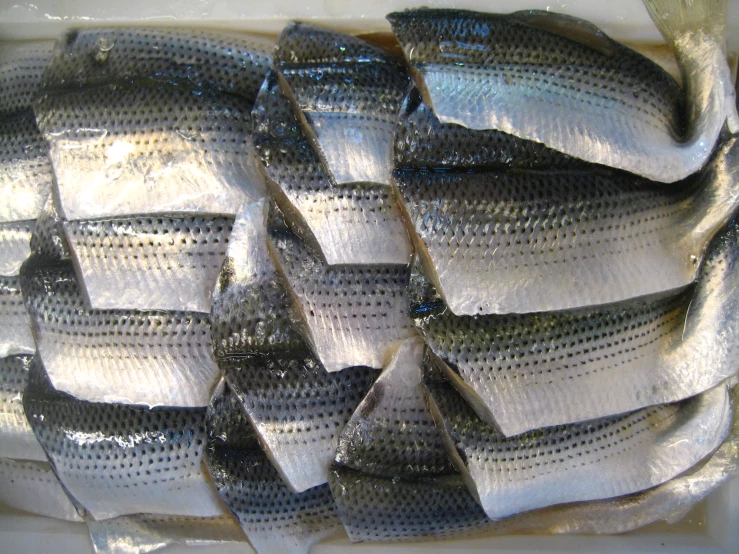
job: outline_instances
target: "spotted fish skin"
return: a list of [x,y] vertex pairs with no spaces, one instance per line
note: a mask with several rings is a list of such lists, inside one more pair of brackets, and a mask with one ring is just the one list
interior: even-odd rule
[[6,458],[47,462],[46,455],[37,440],[27,420],[23,410],[22,399],[28,380],[29,365],[31,361],[32,355],[21,355],[0,358],[0,458]]
[[21,279],[18,275],[11,277],[0,277],[0,357],[18,354],[33,354],[35,350],[35,344],[31,330],[29,316],[26,311],[21,288]]
[[29,256],[31,252],[30,240],[35,226],[35,221],[19,221],[21,222],[0,223],[0,252],[2,252],[2,258],[0,258],[0,275],[5,276],[13,276],[18,275],[21,265]]
[[222,498],[239,521],[254,548],[260,553],[277,551],[306,554],[313,544],[340,531],[341,525],[328,485],[321,485],[299,493],[292,492],[286,485],[263,451],[238,399],[223,381],[217,389],[207,413],[208,445],[205,461]]
[[0,53],[0,113],[7,114],[32,108],[34,100],[42,82],[44,72],[50,61],[54,47],[54,41],[25,41],[13,43],[5,43]]
[[144,513],[208,517],[224,515],[224,508],[205,471],[203,457],[206,442],[205,409],[147,408],[123,405],[83,402],[52,388],[40,364],[33,368],[23,400],[24,409],[29,422],[65,488],[95,519],[104,519],[129,514]]

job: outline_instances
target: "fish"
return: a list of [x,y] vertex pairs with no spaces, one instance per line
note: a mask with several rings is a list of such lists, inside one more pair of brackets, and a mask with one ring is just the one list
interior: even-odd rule
[[214,359],[208,315],[189,312],[175,312],[89,309],[85,301],[70,261],[45,262],[41,260],[24,266],[22,281],[26,309],[29,313],[40,358],[55,388],[85,401],[160,406],[205,407],[220,374]]
[[590,162],[621,169],[665,184],[679,181],[701,169],[708,160],[725,122],[733,133],[739,130],[734,89],[726,55],[726,0],[715,0],[686,4],[677,0],[644,0],[651,17],[675,53],[686,85],[684,97],[679,85],[661,67],[611,39],[591,23],[565,15],[534,10],[502,15],[456,10],[414,10],[393,13],[387,16],[410,64],[417,70],[417,82],[441,122],[458,124],[473,129],[495,129],[544,144],[562,152]]
[[385,368],[354,412],[341,433],[334,460],[338,465],[368,475],[390,479],[419,479],[439,475],[457,473],[450,461],[442,441],[442,437],[427,407],[422,368],[425,351],[425,344],[418,336],[406,340],[399,345]]
[[736,316],[739,311],[735,268],[739,245],[739,222],[734,220],[711,241],[701,268],[698,283],[683,290],[613,304],[570,311],[512,315],[456,316],[450,312],[415,264],[409,295],[417,327],[433,352],[442,360],[445,374],[484,420],[509,437],[541,427],[577,422],[635,410],[652,405],[678,401],[710,389],[736,374],[739,355],[735,350],[739,325]]
[[62,485],[93,519],[98,520],[139,513],[201,517],[223,516],[226,512],[203,464],[207,436],[204,424],[206,408],[156,408],[81,401],[52,387],[41,364],[31,366],[28,385],[23,396],[23,406],[29,422],[46,453]]
[[55,44],[54,40],[40,40],[36,41],[30,41],[4,42],[0,51],[0,117],[32,108],[37,93],[42,83],[44,72],[51,59]]
[[300,334],[285,287],[268,255],[266,220],[270,209],[268,201],[244,204],[236,218],[237,238],[229,242],[226,264],[219,284],[223,286],[217,294],[219,313],[214,315],[216,323],[213,339],[217,353],[216,361],[230,388],[238,398],[266,453],[291,491],[302,492],[325,483],[341,430],[379,373],[376,369],[359,366],[328,374]]
[[50,464],[46,462],[0,458],[0,502],[4,505],[19,510],[57,519],[76,522],[82,522],[83,520],[54,473]]
[[[723,143],[703,172],[669,188],[633,175],[596,166],[578,167],[541,148],[523,154],[516,166],[509,168],[496,152],[496,136],[450,124],[440,125],[429,108],[409,98],[398,127],[408,126],[427,146],[418,152],[423,167],[414,167],[412,152],[402,155],[410,167],[397,167],[393,178],[424,271],[454,315],[479,315],[552,311],[611,303],[681,288],[694,281],[707,243],[737,209],[736,183],[739,178],[739,144],[735,138]],[[526,148],[510,139],[505,149],[515,155]],[[461,153],[476,148],[475,166],[453,165],[471,160],[470,155]],[[410,141],[406,132],[399,132],[396,152]],[[462,144],[458,159],[446,154],[456,150]],[[545,169],[550,158],[553,167]]]
[[62,222],[64,231],[86,301],[95,309],[165,310],[209,313],[211,309],[212,293],[223,263],[233,222],[231,216],[169,216],[148,214],[129,218],[100,219]]
[[293,229],[299,232],[329,265],[380,264],[408,264],[411,254],[411,245],[399,207],[392,190],[387,183],[348,183],[340,185],[325,167],[314,150],[275,73],[269,73],[253,108],[255,145],[270,195],[285,214]]
[[276,268],[296,305],[306,328],[306,337],[312,349],[327,371],[332,372],[355,366],[382,368],[389,359],[392,351],[405,339],[415,335],[412,321],[408,315],[406,290],[408,282],[408,270],[406,266],[383,265],[330,267],[295,233],[290,230],[283,216],[276,207],[270,215],[268,225],[268,247]]
[[[0,115],[0,192],[4,200],[0,208],[0,223],[26,221],[30,222],[38,218],[53,186],[53,174],[47,146],[37,126],[33,111],[29,108],[9,114]],[[0,84],[0,98],[4,93]]]
[[29,368],[32,359],[32,355],[18,355],[0,358],[0,458],[27,460],[46,462],[47,458],[25,416],[22,403],[22,396],[27,385]]
[[0,276],[0,358],[18,354],[33,354],[36,349],[31,329],[31,322],[25,308],[22,293],[20,276],[5,277]]
[[687,470],[718,449],[729,434],[733,418],[727,387],[722,384],[702,394],[677,403],[660,405],[580,423],[548,427],[507,438],[485,423],[447,381],[427,383],[431,413],[444,434],[447,451],[464,477],[468,487],[491,519],[503,518],[518,513],[563,503],[611,498],[641,491],[661,484]]
[[14,276],[18,275],[22,264],[31,254],[30,239],[35,225],[35,221],[18,221],[20,222],[0,223],[0,252],[2,255],[0,258],[0,275],[5,276]]
[[377,183],[389,185],[392,166],[392,138],[401,102],[408,90],[410,81],[405,64],[391,53],[360,38],[299,22],[287,23],[278,39],[273,63],[283,85],[282,89],[292,102],[315,150],[338,185],[350,183]]
[[56,191],[52,190],[35,223],[29,242],[33,263],[47,263],[53,261],[71,260],[71,254],[63,226],[59,199]]
[[313,544],[341,532],[342,528],[329,487],[325,484],[297,493],[288,488],[263,451],[238,399],[225,383],[221,382],[208,409],[206,424],[208,428],[208,445],[206,457],[208,468],[223,500],[238,519],[243,530],[258,553],[279,552],[307,554]]

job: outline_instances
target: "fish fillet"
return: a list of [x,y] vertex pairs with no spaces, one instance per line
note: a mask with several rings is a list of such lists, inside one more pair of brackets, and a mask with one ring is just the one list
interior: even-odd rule
[[22,403],[22,397],[27,384],[29,367],[31,360],[31,355],[0,357],[0,458],[6,458],[26,460],[33,460],[46,462],[47,458],[25,416]]

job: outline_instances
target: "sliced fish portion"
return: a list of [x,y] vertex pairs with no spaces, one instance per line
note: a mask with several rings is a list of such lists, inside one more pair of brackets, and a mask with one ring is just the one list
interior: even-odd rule
[[35,224],[30,241],[30,247],[33,254],[46,261],[55,260],[65,260],[70,259],[70,252],[63,226],[60,205],[56,191],[52,190]]
[[443,474],[455,473],[442,442],[442,437],[427,408],[422,369],[424,357],[424,343],[417,336],[401,343],[380,376],[359,405],[341,433],[335,459],[338,464],[359,472],[389,479],[405,478],[414,479]]
[[70,262],[61,263],[29,265],[23,276],[23,283],[26,305],[32,321],[39,354],[55,388],[81,399],[96,402],[193,407],[207,405],[218,376],[218,369],[214,359],[208,315],[185,312],[141,312],[126,310],[96,310],[87,308]]
[[21,265],[29,256],[31,252],[30,239],[35,225],[35,221],[20,221],[22,222],[0,223],[0,275],[7,276],[11,276],[18,275]]
[[233,215],[244,198],[259,198],[264,192],[253,155],[251,110],[253,102],[235,95],[154,84],[144,87],[108,85],[43,91],[36,109],[39,127],[49,144],[51,160],[57,180],[63,216],[70,221],[117,216],[182,212],[188,213]]
[[52,389],[41,366],[32,367],[23,402],[27,417],[63,485],[76,500],[97,520],[139,513],[208,517],[224,515],[225,510],[206,472],[203,461],[206,438],[204,423],[205,409],[147,408],[123,405],[84,402]]
[[0,357],[0,458],[9,458],[25,460],[47,461],[47,458],[25,416],[22,403],[22,397],[27,384],[29,367],[31,360],[31,355]]
[[733,88],[726,56],[726,0],[714,0],[696,5],[671,0],[648,2],[654,21],[674,48],[688,89],[684,108],[678,84],[653,62],[610,39],[591,24],[571,17],[539,11],[519,12],[507,15],[477,13],[458,10],[412,10],[387,16],[410,62],[418,72],[420,85],[441,121],[478,129],[495,129],[541,143],[581,159],[629,171],[659,182],[676,182],[700,169],[708,160],[727,117],[732,128],[739,128]]
[[408,264],[411,252],[410,243],[397,202],[386,183],[357,183],[337,184],[316,156],[288,99],[280,88],[276,75],[272,74],[265,81],[254,108],[254,139],[271,194],[290,221],[322,256],[329,265],[358,264]]
[[65,222],[63,226],[86,298],[94,309],[180,310],[210,313],[212,293],[225,256],[233,221],[231,217],[214,216],[194,217],[172,217],[151,215],[131,218]]
[[31,330],[31,322],[25,307],[21,290],[20,277],[14,276],[12,277],[0,277],[0,358],[17,354],[33,354],[36,348]]
[[312,545],[327,537],[337,534],[341,529],[336,507],[328,485],[320,485],[299,493],[292,492],[286,485],[261,448],[239,401],[227,386],[221,385],[208,411],[207,422],[209,436],[206,460],[210,472],[222,498],[239,521],[243,530],[258,553],[279,552],[306,554]]
[[287,86],[283,87],[295,104],[326,167],[338,184],[357,182],[370,182],[386,184],[390,183],[392,138],[400,105],[409,85],[407,70],[402,63],[388,52],[359,38],[306,24],[293,22],[287,25],[278,39],[274,65]]
[[490,518],[495,519],[538,508],[570,502],[609,498],[644,490],[663,483],[685,471],[716,450],[728,435],[733,417],[726,387],[722,385],[698,396],[678,403],[658,406],[578,424],[545,428],[509,438],[502,436],[478,417],[466,401],[448,383],[434,383],[429,385],[431,411],[444,432],[448,451],[463,474],[468,486]]
[[0,50],[0,113],[5,114],[31,108],[36,95],[41,85],[43,74],[50,61],[54,47],[54,41],[47,40],[41,41],[5,42]]
[[81,522],[82,519],[64,490],[48,462],[15,460],[0,458],[0,503],[12,508],[62,520]]
[[392,352],[405,339],[416,334],[407,311],[407,298],[408,268],[404,266],[360,266],[328,267],[305,243],[301,238],[290,230],[278,210],[273,210],[269,223],[269,247],[277,269],[295,299],[307,328],[309,340],[314,351],[327,371],[331,372],[358,365],[380,368],[386,364]]

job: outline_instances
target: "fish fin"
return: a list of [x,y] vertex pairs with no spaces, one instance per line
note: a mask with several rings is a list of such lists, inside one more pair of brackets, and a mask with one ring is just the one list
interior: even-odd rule
[[572,16],[540,10],[528,10],[511,13],[510,17],[532,26],[563,37],[599,51],[605,55],[612,56],[618,52],[621,46],[605,34],[600,28],[589,22]]
[[700,31],[708,33],[716,38],[725,48],[726,38],[727,0],[702,0],[686,2],[685,0],[642,0],[651,18],[666,40],[673,45],[678,42],[686,35]]

